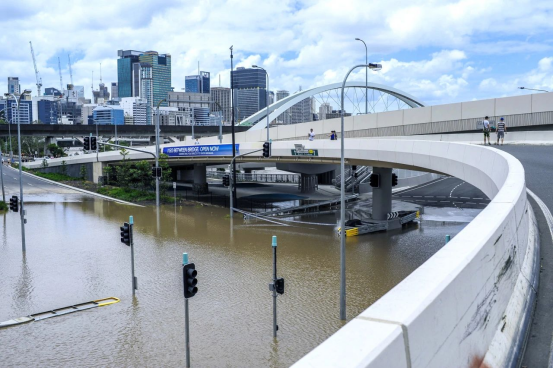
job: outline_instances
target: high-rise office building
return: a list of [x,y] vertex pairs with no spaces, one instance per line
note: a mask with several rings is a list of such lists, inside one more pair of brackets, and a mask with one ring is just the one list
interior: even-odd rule
[[100,83],[99,86],[99,90],[95,91],[93,89],[93,93],[94,103],[97,104],[102,104],[108,100],[109,100],[110,94],[107,87],[106,87],[104,83]]
[[118,92],[118,83],[116,82],[112,82],[111,85],[111,98],[114,100],[118,100],[119,97]]
[[332,113],[333,108],[332,107],[329,103],[322,103],[319,107],[319,120],[323,120],[327,119],[327,115]]
[[55,88],[51,87],[49,88],[45,88],[44,96],[53,96],[60,97],[62,96],[62,92]]
[[213,87],[210,92],[212,104],[211,105],[211,112],[222,112],[223,122],[231,122],[231,99],[230,88],[222,87]]
[[139,56],[144,52],[132,50],[118,50],[119,59],[117,60],[118,76],[117,86],[118,90],[118,97],[120,98],[136,96],[138,95],[133,95],[133,64],[139,62]]
[[[277,123],[280,124],[290,124],[290,117],[289,110],[288,110],[283,113],[277,117]],[[276,94],[276,100],[278,101],[290,95],[288,91],[284,90],[278,90]]]
[[[160,54],[155,51],[148,51],[139,55],[139,61],[142,63],[147,63],[151,65],[153,88],[153,92],[152,94],[153,98],[151,106],[156,107],[159,102],[164,99],[166,100],[169,92],[171,91],[171,54]],[[167,101],[163,101],[159,106],[168,106]]]
[[19,78],[17,77],[8,77],[8,93],[19,94],[20,94],[20,89]]
[[199,75],[185,76],[185,91],[195,93],[210,93],[210,72],[201,71]]
[[266,107],[266,75],[263,70],[255,68],[249,68],[239,67],[234,71],[232,71],[232,87],[234,90],[234,100],[235,112],[237,120],[241,121],[262,109]]
[[97,106],[93,111],[93,116],[94,124],[103,125],[124,125],[124,111],[121,107],[117,106]]
[[312,104],[312,98],[308,97],[308,98],[302,100],[294,105],[289,109],[290,113],[290,124],[295,124],[300,123],[309,122],[313,121]]

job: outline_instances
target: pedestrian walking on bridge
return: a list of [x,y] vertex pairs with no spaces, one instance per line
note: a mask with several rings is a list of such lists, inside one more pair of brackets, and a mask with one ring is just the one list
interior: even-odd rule
[[497,137],[497,141],[496,145],[499,145],[499,142],[501,138],[501,145],[503,145],[504,137],[505,134],[507,129],[504,118],[502,117],[501,116],[500,121],[497,125],[496,130]]
[[490,140],[490,127],[489,118],[490,117],[486,116],[483,122],[483,127],[484,141],[484,145],[486,145],[486,137],[487,139],[488,145],[492,146],[491,145]]
[[315,137],[315,132],[314,134],[312,127],[309,133],[308,132],[308,137],[309,141],[313,141]]

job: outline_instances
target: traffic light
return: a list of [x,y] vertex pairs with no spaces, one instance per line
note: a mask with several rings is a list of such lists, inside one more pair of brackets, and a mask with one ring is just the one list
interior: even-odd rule
[[152,167],[152,177],[157,178],[161,178],[162,174],[162,168],[160,167]]
[[84,141],[83,145],[83,149],[86,151],[89,151],[90,149],[90,137],[84,137],[83,141]]
[[198,282],[196,276],[197,276],[197,272],[195,268],[195,263],[190,263],[183,266],[183,277],[184,297],[189,298],[193,297],[198,291],[198,289],[196,286]]
[[275,289],[278,294],[283,294],[284,292],[284,278],[279,278],[275,280]]
[[10,204],[9,206],[11,211],[18,212],[18,197],[14,195],[10,199]]
[[271,143],[267,141],[263,143],[263,157],[268,158],[271,156]]
[[222,179],[223,181],[223,186],[228,187],[230,186],[230,176],[228,175],[224,175]]
[[398,183],[398,177],[396,173],[392,173],[392,186],[396,186]]
[[92,151],[96,151],[97,149],[97,137],[93,136],[91,138],[90,144],[90,148]]
[[128,246],[132,245],[131,244],[131,232],[129,223],[125,222],[121,228],[120,226],[121,234],[121,242],[126,244]]
[[370,176],[369,182],[371,187],[375,188],[379,188],[380,184],[380,175],[378,174],[372,173]]

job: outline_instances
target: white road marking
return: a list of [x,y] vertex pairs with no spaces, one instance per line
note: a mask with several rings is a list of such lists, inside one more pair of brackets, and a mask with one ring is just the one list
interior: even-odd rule
[[32,184],[28,183],[28,185],[33,186]]
[[470,199],[470,197],[459,197],[462,199]]
[[483,200],[483,198],[473,198],[473,200]]
[[440,179],[430,183],[414,188],[403,191],[401,193],[409,192],[410,191],[417,190],[424,187],[429,186],[447,179],[451,178],[452,177],[447,177]]

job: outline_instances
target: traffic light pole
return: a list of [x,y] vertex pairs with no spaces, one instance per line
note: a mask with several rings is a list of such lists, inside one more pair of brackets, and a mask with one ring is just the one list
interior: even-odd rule
[[[229,184],[230,198],[230,216],[232,219],[234,206],[234,202],[233,193],[235,196],[236,190],[234,187],[235,186],[236,174],[235,172],[233,173],[235,166],[235,159],[239,158],[240,157],[261,151],[263,151],[263,149],[259,149],[245,154],[237,155],[239,156],[234,156],[232,160],[231,159],[230,170],[231,172],[229,176],[230,186]],[[235,147],[233,143],[233,151]]]
[[277,323],[277,294],[276,290],[277,270],[277,236],[272,236],[273,262],[273,286],[272,290],[273,294],[273,337],[276,338],[277,336],[277,332],[278,328]]
[[135,275],[134,251],[133,229],[134,225],[133,216],[129,216],[129,229],[130,227],[129,233],[130,237],[131,257],[131,263],[132,281],[133,291],[132,289],[133,296],[134,298],[135,294],[135,290],[137,290],[137,279]]
[[0,174],[2,190],[2,197],[4,204],[5,202],[5,191],[4,187],[3,172],[3,166],[4,166],[3,162],[3,158],[2,158],[0,170]]

